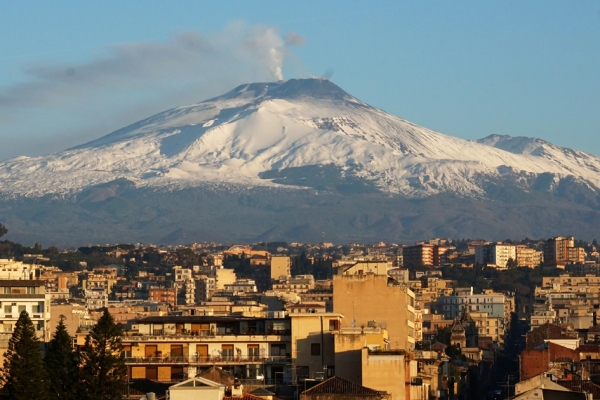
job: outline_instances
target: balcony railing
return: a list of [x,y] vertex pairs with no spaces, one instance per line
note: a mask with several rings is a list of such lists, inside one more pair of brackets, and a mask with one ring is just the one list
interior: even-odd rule
[[124,361],[128,364],[200,364],[237,364],[260,363],[273,363],[290,362],[290,358],[285,356],[272,356],[266,357],[255,355],[237,355],[233,356],[229,355],[216,355],[214,356],[194,356],[190,357],[182,356],[145,357],[126,357]]
[[212,338],[227,336],[287,336],[291,335],[291,330],[287,329],[285,330],[270,330],[264,331],[244,330],[240,332],[236,331],[222,332],[216,331],[195,331],[191,332],[187,331],[173,332],[156,331],[156,329],[153,334],[140,334],[136,333],[123,336],[124,340],[150,340],[160,338],[170,338],[183,339]]

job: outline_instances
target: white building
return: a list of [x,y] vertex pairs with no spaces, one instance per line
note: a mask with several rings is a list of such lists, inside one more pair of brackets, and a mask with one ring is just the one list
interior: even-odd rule
[[477,246],[475,250],[475,262],[480,265],[491,265],[500,268],[507,268],[508,261],[511,259],[516,261],[516,246],[499,242],[497,243],[492,243],[482,246]]
[[38,338],[43,341],[49,341],[53,328],[49,326],[50,320],[50,295],[45,292],[45,286],[43,281],[37,280],[0,280],[0,336],[3,337],[2,333],[7,333],[11,335],[22,310],[27,312],[36,330]]
[[26,264],[19,261],[15,261],[11,259],[0,259],[0,279],[16,280],[33,279],[35,278],[35,273],[39,266],[34,264]]
[[108,292],[106,288],[102,287],[97,288],[85,289],[85,294],[86,306],[88,310],[96,310],[108,307]]

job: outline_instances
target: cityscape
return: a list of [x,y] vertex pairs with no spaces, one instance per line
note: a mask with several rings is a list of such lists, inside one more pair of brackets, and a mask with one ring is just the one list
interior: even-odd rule
[[87,2],[64,0],[59,2],[1,1],[0,80],[0,400],[600,400],[600,56],[600,2],[592,0],[507,2],[503,1],[252,1],[142,0]]
[[323,396],[392,399],[442,399],[505,398],[542,393],[546,389],[597,396],[600,386],[593,381],[600,367],[600,329],[597,324],[600,284],[600,249],[595,241],[588,243],[569,236],[538,240],[487,242],[483,240],[428,239],[411,245],[382,243],[337,245],[273,242],[242,244],[197,243],[185,246],[160,246],[136,244],[96,245],[67,250],[37,245],[28,248],[9,241],[2,242],[0,266],[2,341],[4,360],[11,360],[11,341],[23,315],[27,315],[41,349],[49,353],[55,344],[57,325],[63,326],[79,359],[87,352],[91,335],[108,315],[118,329],[114,358],[122,366],[117,398],[138,399],[143,396],[174,399],[206,398],[291,399],[319,399]]

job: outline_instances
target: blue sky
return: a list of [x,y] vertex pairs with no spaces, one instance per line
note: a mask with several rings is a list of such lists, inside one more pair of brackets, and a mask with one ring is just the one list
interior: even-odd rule
[[600,155],[600,3],[596,1],[488,1],[484,2],[444,1],[412,2],[386,1],[244,1],[208,2],[193,1],[13,2],[5,0],[0,3],[0,71],[0,160],[19,155],[45,154],[86,142],[150,115],[178,105],[204,100],[250,80],[276,80],[280,63],[284,79],[326,75],[345,90],[364,101],[420,125],[448,134],[469,139],[495,134],[539,137],[555,143]]

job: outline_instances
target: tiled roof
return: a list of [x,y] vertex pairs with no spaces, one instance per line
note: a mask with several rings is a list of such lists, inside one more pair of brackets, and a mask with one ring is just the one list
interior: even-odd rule
[[588,380],[558,380],[557,383],[562,386],[574,392],[585,392],[592,393],[594,400],[600,399],[600,386],[595,384]]
[[223,384],[227,386],[231,386],[233,384],[235,377],[231,374],[227,372],[216,366],[212,366],[212,367],[199,375],[201,377],[212,380],[212,381]]
[[304,394],[335,394],[339,395],[344,394],[354,394],[370,396],[381,396],[381,392],[368,388],[351,381],[346,380],[340,377],[334,376],[304,392]]

